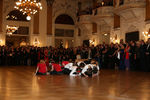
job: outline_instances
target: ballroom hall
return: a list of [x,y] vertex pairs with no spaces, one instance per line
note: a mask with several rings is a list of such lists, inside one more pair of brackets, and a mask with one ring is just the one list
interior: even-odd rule
[[150,100],[150,0],[0,0],[0,100]]

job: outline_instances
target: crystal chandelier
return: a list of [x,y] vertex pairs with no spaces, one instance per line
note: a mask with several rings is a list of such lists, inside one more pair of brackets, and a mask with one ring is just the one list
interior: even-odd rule
[[17,29],[18,31],[18,27],[14,26],[7,25],[6,27],[7,35],[9,35],[9,36],[13,34]]
[[20,10],[22,12],[24,12],[22,13],[27,15],[27,20],[31,20],[31,16],[30,15],[35,14],[39,11],[42,10],[42,6],[40,2],[36,0],[19,0],[18,2],[17,0],[15,7],[13,8]]

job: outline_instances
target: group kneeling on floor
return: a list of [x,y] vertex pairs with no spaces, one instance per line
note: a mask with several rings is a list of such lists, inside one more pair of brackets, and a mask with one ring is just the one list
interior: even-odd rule
[[86,59],[82,59],[82,60],[71,61],[67,61],[59,62],[50,61],[50,63],[45,63],[45,61],[44,60],[40,60],[40,61],[37,65],[37,67],[35,75],[64,75],[62,74],[73,76],[77,76],[90,77],[94,77],[99,75],[99,71],[100,69],[96,60],[90,59],[91,60]]

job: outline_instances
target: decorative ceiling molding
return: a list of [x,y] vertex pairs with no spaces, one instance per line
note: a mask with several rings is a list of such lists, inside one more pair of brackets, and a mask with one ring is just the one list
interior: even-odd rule
[[129,26],[127,31],[129,32],[138,31],[137,27],[134,25],[130,25],[132,26]]

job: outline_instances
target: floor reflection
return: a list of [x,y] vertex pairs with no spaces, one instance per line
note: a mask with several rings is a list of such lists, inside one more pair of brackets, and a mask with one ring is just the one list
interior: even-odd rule
[[35,67],[0,67],[0,100],[150,100],[150,81],[149,76],[150,78],[150,73],[138,72],[128,72],[122,71],[106,70],[102,70],[100,76],[98,77],[93,78],[77,77],[70,77],[66,75],[62,75],[58,76],[57,75],[51,76],[52,75],[46,76],[34,76]]

